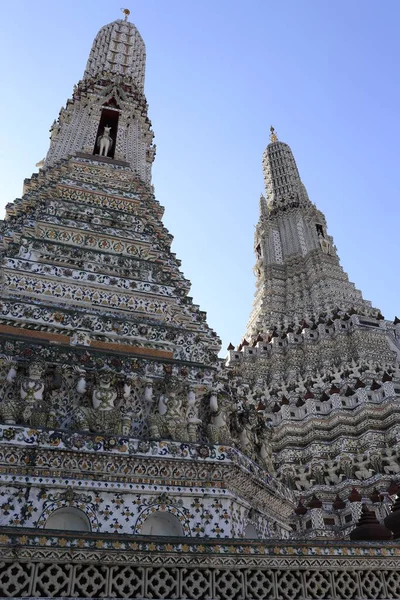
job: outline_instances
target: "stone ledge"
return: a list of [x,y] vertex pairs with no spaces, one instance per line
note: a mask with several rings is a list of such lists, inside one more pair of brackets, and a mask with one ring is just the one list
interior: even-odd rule
[[74,156],[88,160],[95,161],[101,163],[126,167],[130,167],[129,163],[125,161],[103,156],[92,154],[81,152],[75,152]]
[[[130,354],[142,356],[149,358],[160,358],[173,360],[173,352],[162,350],[136,346],[125,344],[120,344],[112,342],[105,342],[93,340],[89,346],[77,345],[78,348],[96,349],[111,352],[115,352],[119,354]],[[32,338],[35,340],[45,341],[50,343],[70,346],[71,336],[32,329],[0,324],[0,335],[14,336],[17,338]]]

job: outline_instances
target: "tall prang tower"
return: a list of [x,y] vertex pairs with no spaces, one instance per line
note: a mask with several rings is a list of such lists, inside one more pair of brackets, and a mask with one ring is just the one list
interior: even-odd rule
[[[180,262],[171,250],[172,237],[162,223],[163,208],[155,198],[150,174],[156,151],[144,93],[145,45],[136,27],[125,18],[103,26],[93,42],[84,75],[51,128],[50,147],[40,172],[24,182],[24,196],[7,205],[5,220],[1,222],[0,357],[1,396],[0,409],[0,520],[5,548],[12,544],[60,547],[43,561],[43,549],[26,550],[34,566],[10,568],[7,550],[1,552],[7,559],[0,580],[0,594],[27,595],[124,596],[135,592],[118,573],[94,576],[90,567],[80,568],[81,556],[64,568],[60,543],[72,548],[130,550],[140,546],[148,557],[153,545],[145,536],[158,536],[164,545],[173,537],[212,540],[264,537],[289,538],[293,498],[271,474],[270,427],[254,407],[248,411],[236,397],[236,380],[231,381],[217,358],[221,342],[189,295],[190,283],[180,271]],[[139,574],[132,566],[129,577],[142,577],[137,594],[151,597],[166,584],[162,575],[146,574],[144,563]],[[125,563],[137,561],[135,552],[116,559]],[[190,563],[209,551],[200,544]],[[215,595],[200,586],[198,594]],[[164,555],[153,558],[164,563]],[[188,588],[198,585],[191,579]]]
[[[228,367],[218,357],[220,340],[188,293],[190,287],[171,248],[172,237],[162,224],[163,212],[150,181],[155,149],[144,93],[145,45],[125,8],[125,18],[104,26],[95,38],[84,75],[52,126],[50,147],[40,172],[24,183],[23,197],[6,206],[6,219],[1,222],[0,355],[0,598],[113,598],[205,600],[355,598],[400,597],[400,547],[389,540],[392,535],[366,507],[362,517],[378,541],[358,541],[347,541],[361,511],[361,496],[377,484],[376,515],[381,521],[393,496],[393,489],[381,500],[383,483],[398,480],[396,360],[397,327],[382,320],[347,280],[340,267],[322,216],[309,202],[289,148],[274,139],[264,158],[270,206],[264,202],[256,236],[258,291],[248,333],[239,350],[231,352]],[[355,476],[358,489],[352,503],[343,496]],[[373,459],[378,478],[367,478]],[[340,493],[339,504],[332,504],[332,492]],[[300,491],[308,506],[296,501]]]
[[256,280],[255,299],[245,335],[237,349],[230,345],[228,365],[248,386],[250,401],[258,400],[263,413],[273,428],[272,444],[274,465],[278,479],[295,493],[300,504],[292,525],[299,537],[334,536],[347,537],[360,513],[362,501],[371,504],[382,521],[388,509],[383,500],[390,502],[399,480],[400,436],[400,321],[389,322],[362,296],[342,269],[332,237],[328,233],[325,217],[310,200],[301,179],[292,151],[288,145],[278,140],[275,130],[271,126],[270,142],[263,155],[263,168],[267,199],[261,195],[259,220],[255,230]]
[[333,312],[338,306],[345,311],[359,309],[375,316],[379,312],[370,310],[370,303],[363,300],[362,295],[349,280],[340,265],[333,239],[328,236],[325,217],[310,201],[305,187],[301,180],[293,154],[289,146],[278,140],[273,130],[270,142],[263,155],[263,168],[265,185],[268,201],[262,196],[260,200],[260,216],[255,236],[257,290],[246,333],[246,338],[280,325],[287,328],[290,323],[307,321],[324,312]]

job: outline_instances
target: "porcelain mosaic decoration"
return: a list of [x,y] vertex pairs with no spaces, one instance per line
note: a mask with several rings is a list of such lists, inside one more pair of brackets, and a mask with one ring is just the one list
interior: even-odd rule
[[171,250],[172,237],[162,223],[163,211],[150,180],[155,148],[144,90],[145,45],[125,8],[125,18],[104,26],[95,38],[84,75],[51,128],[50,148],[39,172],[25,182],[23,196],[6,206],[6,219],[1,222],[0,359],[0,595],[7,597],[84,597],[261,599],[336,598],[399,598],[399,545],[379,537],[349,541],[359,519],[378,531],[392,507],[400,481],[400,321],[388,322],[347,278],[324,216],[310,200],[289,146],[279,140],[274,129],[262,160],[267,197],[260,198],[260,217],[255,231],[256,295],[245,335],[237,346],[230,345],[226,362],[218,358],[221,342],[190,295],[190,283],[180,271],[181,262]]

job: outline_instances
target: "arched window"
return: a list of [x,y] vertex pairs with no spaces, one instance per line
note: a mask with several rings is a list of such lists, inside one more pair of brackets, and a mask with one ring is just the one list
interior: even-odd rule
[[176,516],[168,512],[157,511],[151,514],[143,523],[140,533],[142,535],[169,536],[184,536],[183,528],[180,522]]
[[257,531],[254,526],[250,523],[248,523],[244,533],[244,538],[249,539],[258,539],[259,537],[259,535]]
[[114,158],[116,143],[120,110],[115,98],[111,98],[108,102],[104,104],[102,110],[96,138],[95,146],[93,154],[99,154],[99,138],[103,135],[105,126],[106,127],[110,128],[109,134],[112,139],[112,143],[107,154],[108,158]]
[[91,528],[89,520],[85,513],[79,509],[72,507],[59,508],[51,514],[47,520],[45,525],[45,529],[53,529],[67,531],[73,531],[90,532]]

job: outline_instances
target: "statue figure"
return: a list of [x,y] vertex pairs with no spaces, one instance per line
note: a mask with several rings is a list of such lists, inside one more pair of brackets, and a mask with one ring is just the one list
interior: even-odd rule
[[210,398],[211,423],[207,427],[207,433],[210,443],[215,444],[219,444],[232,445],[233,443],[229,425],[229,418],[234,408],[230,399],[226,394],[219,394],[218,397],[214,392]]
[[45,368],[44,364],[38,361],[34,361],[29,366],[28,371],[28,375],[22,379],[20,389],[20,395],[24,405],[23,413],[22,414],[24,422],[29,423],[32,415],[33,411],[38,411],[42,404],[44,389],[43,373]]
[[79,406],[75,411],[74,418],[77,429],[99,433],[107,433],[127,435],[129,434],[132,421],[132,415],[128,412],[124,413],[115,404],[118,396],[115,377],[110,371],[103,371],[98,374],[91,393],[91,406],[86,395],[86,405],[84,399],[87,392],[87,386],[86,375],[84,371],[78,371],[79,378],[76,387],[77,391],[81,396],[83,400],[83,405]]
[[280,473],[281,480],[288,488],[292,490],[297,487],[296,476],[296,470],[293,464],[287,463],[282,466]]
[[400,466],[398,460],[398,453],[396,449],[392,448],[387,448],[386,450],[385,465],[383,469],[386,474],[397,474],[400,470]]
[[298,490],[303,491],[304,491],[311,488],[312,486],[310,479],[310,469],[309,465],[305,465],[307,466],[299,466],[297,471],[298,477],[297,476],[296,486]]
[[46,364],[38,360],[34,360],[28,367],[28,372],[26,375],[17,373],[17,363],[10,363],[10,367],[6,377],[6,384],[4,398],[3,402],[0,406],[0,414],[5,423],[10,424],[24,424],[34,427],[55,427],[57,423],[57,412],[54,398],[47,386],[45,378]]
[[325,466],[323,461],[316,458],[313,458],[311,462],[311,473],[310,473],[313,479],[316,484],[323,484],[325,483],[324,478]]
[[272,449],[271,442],[273,433],[272,426],[265,424],[261,431],[259,435],[259,446],[260,448],[259,453],[260,461],[262,464],[270,474],[274,474],[275,470],[273,465],[272,456]]
[[325,484],[328,485],[334,485],[340,483],[343,478],[343,474],[339,474],[339,469],[338,471],[339,466],[337,461],[332,462],[334,463],[329,463],[326,465],[326,469]]
[[111,386],[114,382],[113,376],[109,373],[105,372],[100,374],[98,380],[98,384],[94,386],[92,394],[92,400],[93,408],[100,411],[109,411],[114,409],[114,402],[117,397],[117,391]]
[[98,148],[99,146],[99,155],[102,156],[107,156],[113,144],[113,140],[110,135],[111,127],[105,126],[104,131],[102,135],[98,136],[97,143]]
[[331,243],[325,238],[321,232],[319,232],[318,235],[318,239],[323,253],[330,255],[331,253]]
[[165,386],[164,392],[160,395],[156,414],[151,414],[149,418],[150,432],[150,437],[157,439],[171,439],[175,441],[188,441],[188,430],[186,417],[182,399],[179,381],[171,377]]
[[188,438],[190,442],[198,442],[198,427],[202,422],[198,415],[198,403],[197,403],[195,391],[193,387],[189,387],[187,398],[186,418],[187,422],[188,432]]
[[370,460],[368,454],[362,456],[358,458],[356,467],[355,471],[355,475],[357,479],[364,480],[369,478],[373,476],[373,471],[369,468],[368,467]]
[[354,475],[353,476],[354,467],[353,458],[351,455],[345,454],[339,457],[339,471],[344,477],[342,478],[347,479],[353,479]]
[[254,409],[246,409],[236,415],[235,423],[239,436],[239,441],[238,446],[245,454],[251,458],[255,459],[258,442],[257,430],[259,425],[258,420],[258,416],[256,410]]
[[369,458],[369,465],[375,473],[382,473],[383,471],[383,462],[382,455],[381,451],[377,448],[368,451],[367,454]]
[[3,421],[7,424],[16,424],[19,419],[19,414],[21,411],[21,403],[19,391],[15,385],[17,378],[17,364],[13,361],[8,363],[8,370],[6,378],[6,384],[3,388],[3,397],[2,402],[0,405],[0,415]]

